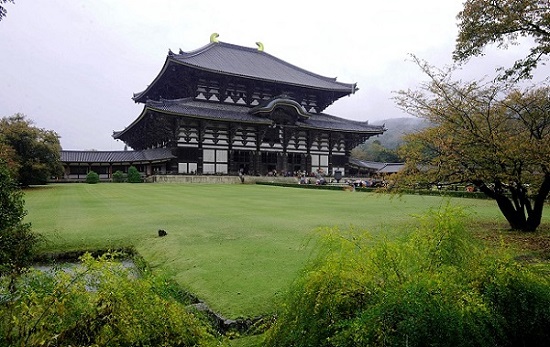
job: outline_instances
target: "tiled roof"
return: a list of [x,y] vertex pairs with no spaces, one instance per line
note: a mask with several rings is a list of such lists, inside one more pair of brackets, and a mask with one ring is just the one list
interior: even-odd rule
[[[272,124],[271,120],[250,114],[250,108],[246,106],[207,102],[194,100],[190,98],[173,100],[149,101],[147,102],[142,115],[147,114],[146,110],[150,110],[177,115],[218,120],[262,124]],[[306,128],[350,132],[377,133],[382,133],[384,129],[383,126],[377,126],[369,125],[368,122],[353,121],[323,113],[311,113],[309,119],[305,119],[297,122],[296,125]],[[115,134],[115,138],[120,134],[124,131]]]
[[141,151],[83,151],[61,150],[61,162],[72,163],[115,163],[132,162],[130,163],[157,161],[167,161],[176,157],[171,153],[170,149],[164,148],[158,148],[154,149],[149,149]]
[[387,163],[384,168],[381,169],[377,172],[382,173],[396,173],[400,171],[404,166],[406,164],[400,163]]
[[368,169],[375,171],[378,173],[396,173],[404,167],[404,163],[387,163],[368,161],[359,160],[354,158],[350,158],[349,163],[354,166],[361,168]]
[[385,166],[385,163],[369,161],[365,161],[353,158],[349,158],[349,163],[355,166],[362,168],[370,169],[376,171],[380,170],[381,169]]
[[344,83],[336,81],[336,79],[319,75],[295,66],[258,49],[240,46],[222,42],[213,42],[194,51],[169,55],[169,59],[182,64],[204,70],[225,74],[261,80],[326,90],[335,90],[354,94],[355,84]]
[[323,113],[315,113],[308,119],[297,123],[297,125],[309,128],[318,129],[352,132],[361,132],[380,134],[384,132],[384,127],[382,126],[369,125],[367,121],[363,122],[359,121],[350,120]]
[[217,120],[226,120],[251,123],[264,124],[271,124],[271,121],[266,119],[249,114],[250,107],[232,104],[218,103],[214,103],[194,100],[193,98],[185,98],[187,99],[167,100],[162,99],[159,101],[148,100],[145,108],[172,114],[181,115],[192,116]]

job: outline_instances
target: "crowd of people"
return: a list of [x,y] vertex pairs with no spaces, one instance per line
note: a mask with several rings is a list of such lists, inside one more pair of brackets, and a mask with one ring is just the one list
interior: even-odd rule
[[[308,172],[300,170],[292,172],[290,171],[284,172],[280,172],[274,169],[267,172],[266,176],[273,177],[297,177],[299,184],[306,184],[325,185],[331,183],[340,183],[340,180],[330,176],[326,177],[322,169],[320,169],[314,172]],[[342,182],[343,184],[351,186],[355,188],[373,187],[382,187],[387,183],[383,180],[371,178],[367,178],[365,179],[347,179]],[[241,181],[244,181],[244,170],[241,168],[238,175],[241,177]]]

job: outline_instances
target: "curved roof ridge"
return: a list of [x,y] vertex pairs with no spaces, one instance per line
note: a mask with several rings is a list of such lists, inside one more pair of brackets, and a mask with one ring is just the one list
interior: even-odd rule
[[211,48],[215,45],[221,43],[219,42],[211,42],[199,48],[187,52],[180,50],[180,53],[178,54],[173,54],[177,56],[179,55],[181,56],[182,55],[187,57],[191,57],[201,53]]
[[296,101],[291,99],[286,95],[280,95],[264,102],[259,105],[252,108],[248,111],[251,114],[270,113],[277,107],[284,106],[288,106],[292,107],[296,110],[297,114],[307,119],[312,115],[300,104]]
[[[385,126],[383,125],[379,125],[369,124],[369,122],[368,120],[364,121],[348,119],[346,119],[346,121],[362,125],[367,125],[376,128],[385,128]],[[330,114],[321,112],[321,113],[316,114],[316,116],[322,116],[335,119],[338,120],[343,118],[341,117],[335,116]]]

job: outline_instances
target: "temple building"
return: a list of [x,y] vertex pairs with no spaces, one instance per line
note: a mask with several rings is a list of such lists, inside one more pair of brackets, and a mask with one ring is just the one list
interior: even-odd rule
[[219,41],[217,34],[213,34],[208,45],[193,51],[174,53],[170,49],[160,72],[146,89],[134,95],[133,100],[144,105],[143,112],[125,129],[113,133],[113,138],[122,141],[136,152],[164,148],[164,157],[158,158],[156,170],[149,168],[146,173],[199,174],[236,175],[240,172],[249,175],[283,174],[298,172],[318,172],[328,175],[340,170],[344,175],[349,171],[351,150],[372,136],[382,134],[385,128],[371,125],[366,122],[348,120],[322,112],[341,97],[353,95],[358,89],[355,83],[345,83],[307,71],[266,53],[261,42],[254,48],[240,46]]

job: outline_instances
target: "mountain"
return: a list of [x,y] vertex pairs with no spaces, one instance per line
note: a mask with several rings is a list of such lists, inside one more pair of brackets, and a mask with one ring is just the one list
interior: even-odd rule
[[402,118],[394,118],[373,122],[370,124],[377,125],[384,125],[387,130],[383,135],[371,138],[365,142],[367,144],[377,140],[383,146],[389,149],[396,149],[402,142],[402,136],[405,134],[421,130],[429,126],[429,122],[423,119],[408,117],[404,117]]

